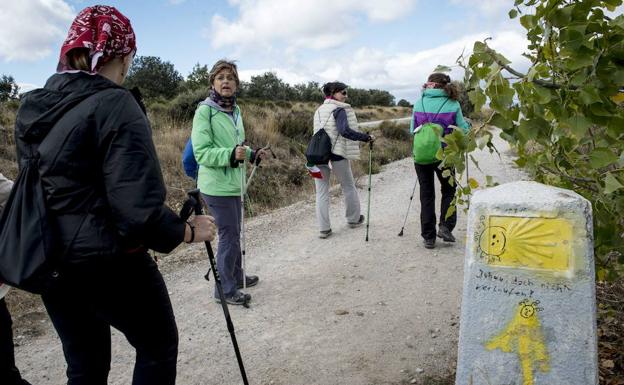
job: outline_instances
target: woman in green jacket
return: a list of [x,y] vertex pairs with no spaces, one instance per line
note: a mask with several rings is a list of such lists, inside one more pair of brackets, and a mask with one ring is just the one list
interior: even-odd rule
[[[239,79],[236,65],[232,62],[220,59],[211,69],[209,79],[211,85],[210,96],[198,106],[193,119],[192,139],[193,151],[199,167],[197,183],[204,199],[216,221],[219,235],[217,258],[217,267],[221,280],[226,302],[235,305],[242,305],[250,301],[251,296],[238,290],[243,287],[243,278],[247,287],[255,286],[260,279],[256,276],[244,276],[242,268],[240,240],[241,224],[241,188],[246,185],[245,161],[254,162],[257,156],[261,159],[266,155],[264,150],[253,151],[245,144],[245,132],[240,109],[236,103],[236,92],[239,85]],[[220,301],[215,287],[215,299]]]

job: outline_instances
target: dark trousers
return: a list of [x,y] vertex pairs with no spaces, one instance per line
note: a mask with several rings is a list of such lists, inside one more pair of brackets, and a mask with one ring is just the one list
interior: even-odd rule
[[139,252],[120,256],[110,260],[77,264],[66,267],[59,287],[41,297],[62,343],[67,365],[68,385],[106,385],[110,368],[111,352],[111,326],[121,331],[136,350],[136,357],[132,385],[175,385],[178,342],[178,334],[173,312],[165,283],[153,259],[146,253]]
[[435,193],[434,176],[436,174],[441,186],[441,206],[439,223],[452,231],[456,225],[457,217],[456,211],[449,218],[445,219],[447,211],[450,206],[455,194],[455,186],[450,184],[450,178],[454,176],[454,171],[451,169],[451,176],[445,178],[442,176],[443,170],[438,168],[441,162],[424,165],[415,163],[415,168],[420,188],[420,193],[421,213],[420,217],[421,221],[421,236],[425,239],[436,239],[436,233]]
[[27,382],[23,381],[18,370],[15,365],[14,348],[12,328],[12,320],[7,308],[4,298],[0,299],[0,379],[2,384],[11,385],[20,385],[27,384]]
[[[241,202],[239,196],[211,196],[202,194],[211,214],[215,219],[218,229],[219,240],[216,258],[217,260],[217,267],[221,281],[223,290],[225,296],[231,296],[237,293],[237,283],[243,283],[243,277],[240,239],[241,227]],[[218,293],[215,287],[215,297],[218,297]]]

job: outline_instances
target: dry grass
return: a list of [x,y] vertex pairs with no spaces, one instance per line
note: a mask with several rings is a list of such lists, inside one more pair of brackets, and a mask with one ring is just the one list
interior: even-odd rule
[[614,282],[597,282],[598,324],[599,356],[599,366],[600,372],[599,381],[600,385],[624,385],[624,277]]
[[[314,185],[304,166],[305,160],[303,153],[312,133],[312,116],[318,105],[314,103],[294,102],[240,102],[248,141],[255,148],[270,145],[277,158],[263,162],[255,174],[249,190],[248,214],[256,214],[287,205],[313,194]],[[154,130],[153,135],[168,191],[168,204],[175,209],[179,208],[185,196],[183,191],[193,187],[193,181],[184,175],[181,160],[182,151],[191,131],[192,122],[172,119],[169,114],[155,114],[149,116]],[[373,164],[373,172],[378,172],[381,165],[409,156],[409,142],[395,134],[389,136],[376,132],[380,138],[375,145]],[[376,120],[409,116],[409,109],[401,107],[369,107],[355,111],[373,119],[363,119],[358,115],[359,120]],[[363,149],[362,160],[354,163],[354,173],[356,178],[368,171],[368,151]],[[393,126],[393,130],[406,130],[406,127]]]

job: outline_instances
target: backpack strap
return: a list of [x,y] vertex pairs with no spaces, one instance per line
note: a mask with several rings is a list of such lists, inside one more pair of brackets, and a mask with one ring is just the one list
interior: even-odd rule
[[[427,120],[429,121],[424,123],[435,123],[434,121],[437,117],[446,103],[447,103],[449,99],[448,96],[435,114],[433,118],[434,119],[429,119]],[[424,102],[424,98],[421,98],[421,100],[423,112],[426,116],[428,118],[429,118],[429,113],[425,111]]]

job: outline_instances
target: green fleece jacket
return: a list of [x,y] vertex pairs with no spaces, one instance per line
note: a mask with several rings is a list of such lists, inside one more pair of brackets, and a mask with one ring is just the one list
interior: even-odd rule
[[[199,167],[197,185],[203,194],[215,196],[239,196],[241,191],[241,173],[245,176],[245,167],[236,163],[232,165],[232,154],[236,146],[242,143],[245,139],[245,132],[239,106],[234,107],[233,116],[208,105],[202,104],[196,110],[193,121],[192,136],[193,152]],[[251,158],[251,149],[247,149],[247,160]]]

